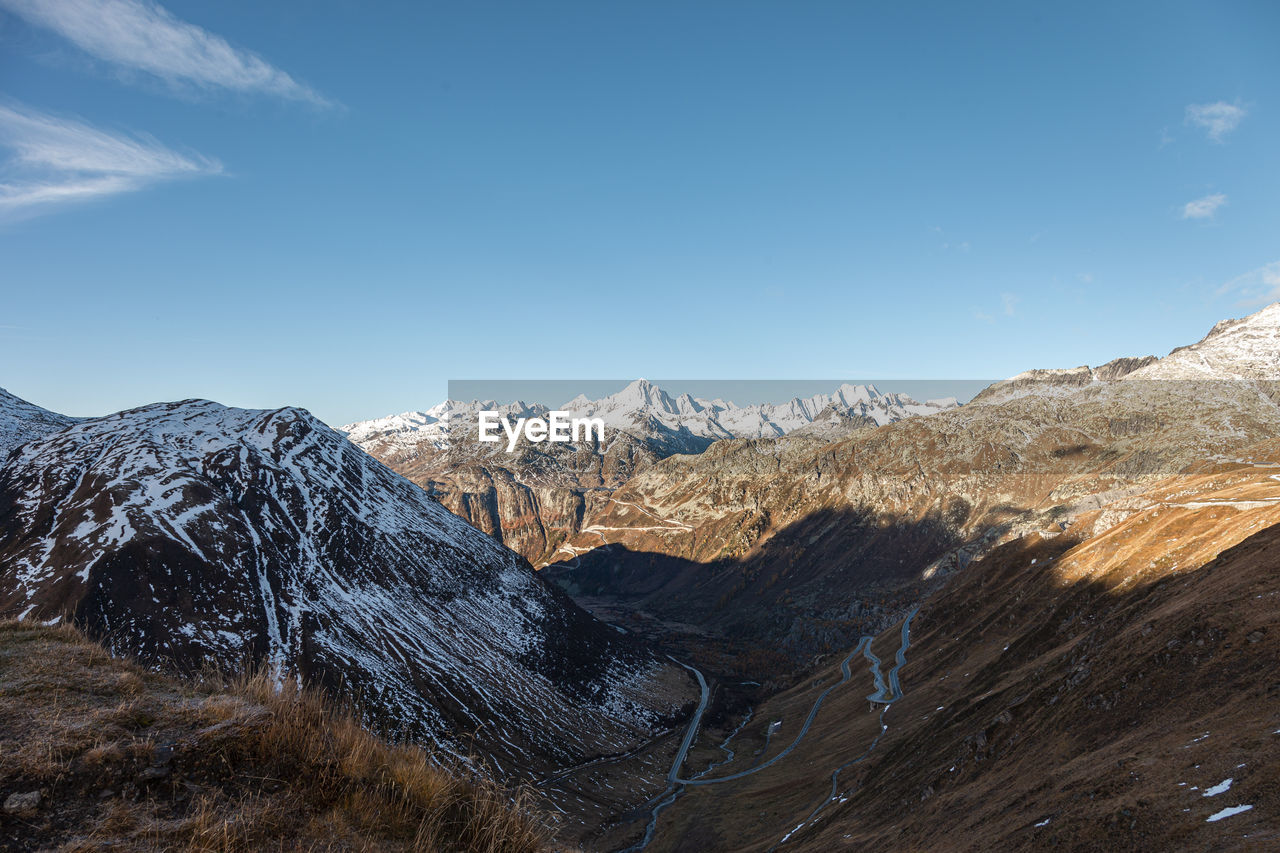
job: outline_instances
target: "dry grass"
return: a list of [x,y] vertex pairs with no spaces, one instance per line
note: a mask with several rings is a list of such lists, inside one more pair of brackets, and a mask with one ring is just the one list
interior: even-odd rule
[[81,851],[108,849],[208,851],[273,850],[537,851],[547,840],[527,792],[509,792],[417,747],[388,744],[361,727],[353,715],[320,694],[258,674],[231,682],[181,683],[113,658],[72,628],[0,622],[0,796],[41,789],[46,802],[34,818],[0,817],[0,848]]

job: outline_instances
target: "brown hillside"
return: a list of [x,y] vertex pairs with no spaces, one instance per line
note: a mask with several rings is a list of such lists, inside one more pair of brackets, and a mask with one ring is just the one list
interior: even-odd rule
[[[866,674],[832,693],[800,749],[768,770],[733,783],[687,790],[663,815],[652,851],[695,849],[734,850],[793,850],[1272,850],[1280,848],[1280,639],[1274,624],[1280,587],[1280,466],[1271,460],[1210,464],[1080,520],[1068,534],[1030,534],[977,560],[924,602],[912,625],[911,646],[901,676],[905,696],[883,715],[884,735],[869,753],[881,720],[864,699],[871,686]],[[782,721],[768,752],[789,740],[817,692],[839,676],[831,664],[763,704],[731,745],[749,766],[770,720]],[[709,732],[689,757],[690,773],[715,757],[721,732]],[[875,641],[876,654],[890,661],[899,643],[896,627]],[[829,802],[832,770],[865,754],[840,774],[836,801]],[[1274,460],[1274,444],[1247,458]],[[633,824],[617,836],[634,839],[640,830]],[[1226,808],[1252,807],[1211,822]]]
[[544,831],[526,809],[527,801],[437,763],[421,748],[389,745],[370,734],[317,693],[276,687],[263,675],[231,685],[181,683],[113,657],[72,628],[8,620],[0,628],[0,849],[79,851],[103,849],[149,851],[290,850],[379,851],[534,851],[541,848]]

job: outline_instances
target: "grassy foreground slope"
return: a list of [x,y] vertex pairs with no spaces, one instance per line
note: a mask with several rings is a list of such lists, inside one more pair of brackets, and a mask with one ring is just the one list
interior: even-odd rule
[[114,658],[74,629],[7,620],[0,629],[0,850],[187,850],[532,851],[542,849],[545,831],[521,801],[491,783],[474,780],[433,763],[430,755],[417,747],[391,745],[370,734],[319,694],[287,687],[278,692],[269,678],[259,676],[230,685],[180,682]]

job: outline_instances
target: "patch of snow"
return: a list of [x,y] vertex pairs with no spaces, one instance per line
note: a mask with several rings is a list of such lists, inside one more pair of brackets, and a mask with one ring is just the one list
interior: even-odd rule
[[1215,796],[1225,792],[1230,789],[1234,780],[1231,776],[1217,784],[1203,791],[1202,796],[1207,797]]
[[1252,805],[1246,804],[1225,808],[1218,812],[1206,818],[1206,822],[1215,822],[1234,815],[1239,814],[1252,809]]

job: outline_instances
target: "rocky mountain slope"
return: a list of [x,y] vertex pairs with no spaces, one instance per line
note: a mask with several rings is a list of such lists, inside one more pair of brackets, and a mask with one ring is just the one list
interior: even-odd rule
[[903,394],[882,393],[873,386],[841,385],[833,394],[791,399],[788,403],[741,406],[721,400],[706,400],[685,394],[674,397],[642,378],[612,395],[593,401],[581,395],[559,407],[574,417],[600,418],[606,425],[605,440],[563,444],[519,442],[512,454],[504,446],[475,441],[476,412],[481,409],[499,411],[513,418],[545,415],[547,407],[519,402],[508,404],[446,401],[428,410],[351,424],[340,428],[358,445],[427,490],[447,508],[539,566],[554,560],[563,542],[581,531],[583,521],[602,509],[609,493],[660,459],[677,454],[699,454],[718,441],[740,438],[778,437],[788,433],[831,440],[869,427],[956,407],[954,398],[920,403]]
[[664,456],[674,452],[700,452],[713,441],[731,438],[777,437],[811,424],[825,412],[832,412],[850,418],[862,418],[877,425],[955,407],[958,403],[952,398],[920,403],[903,394],[882,394],[875,386],[843,384],[832,394],[793,399],[781,404],[767,403],[739,406],[721,399],[708,400],[685,394],[674,397],[646,380],[639,378],[617,393],[595,401],[580,396],[564,404],[563,409],[577,416],[602,418],[606,425],[643,437]]
[[[990,395],[952,411],[895,422],[830,444],[793,438],[720,442],[701,455],[668,458],[646,469],[612,494],[559,549],[559,562],[543,570],[600,613],[626,614],[633,629],[683,637],[718,667],[761,673],[760,654],[773,655],[773,672],[786,672],[812,654],[845,645],[996,544],[1036,530],[1069,528],[1090,512],[1208,458],[1231,458],[1250,445],[1280,433],[1280,411],[1269,385],[1236,380],[1229,371],[1195,381],[1138,380],[1134,360],[1108,372],[1125,379],[1102,380],[1089,371],[1080,383],[1032,383],[1011,394]],[[1270,309],[1231,327],[1265,343]],[[1246,360],[1280,360],[1275,344],[1250,348]]]
[[29,441],[60,430],[74,423],[77,419],[49,411],[20,398],[0,387],[0,462],[15,448]]
[[[796,750],[756,775],[687,790],[663,812],[649,851],[684,850],[689,844],[716,850],[946,849],[951,850],[1269,850],[1280,842],[1280,715],[1276,702],[1280,656],[1273,615],[1280,588],[1280,444],[1274,440],[1248,448],[1239,460],[1204,463],[1091,514],[1065,533],[1033,533],[992,550],[923,601],[910,626],[910,642],[900,674],[903,696],[889,704],[868,702],[875,685],[861,659],[850,684],[840,686],[835,654],[790,689],[757,705],[743,727],[736,718],[708,726],[688,760],[686,779],[714,762],[713,778],[768,760],[793,739],[816,695],[836,684]],[[903,643],[896,624],[871,645],[872,654],[889,663]],[[643,818],[599,843],[607,849],[639,836]]]
[[[597,543],[548,571],[595,609],[626,626],[681,642],[711,683],[708,709],[672,782],[641,803],[621,801],[583,837],[587,849],[712,850],[1008,849],[1265,850],[1280,842],[1276,676],[1280,666],[1270,624],[1280,567],[1280,409],[1272,384],[1223,360],[1195,379],[1123,378],[1142,366],[1064,387],[1060,382],[888,426],[814,449],[792,439],[719,443],[701,456],[663,460],[612,494],[606,521],[583,526]],[[1236,322],[1252,339],[1242,363],[1280,363],[1265,313]],[[585,767],[577,778],[613,790],[637,770]],[[897,660],[903,696],[886,700],[884,669]],[[879,633],[867,649],[872,669],[857,652],[861,632]],[[909,651],[901,616],[912,612]]]
[[971,402],[997,402],[1031,394],[1042,396],[1054,393],[1068,393],[1094,384],[1116,380],[1156,362],[1154,355],[1138,358],[1119,358],[1098,367],[1091,367],[1087,365],[1064,369],[1032,369],[1005,380],[994,383],[975,396]]
[[67,426],[16,448],[0,471],[0,613],[36,619],[72,619],[115,649],[153,665],[189,670],[212,664],[232,669],[251,661],[358,697],[378,727],[461,754],[474,749],[504,772],[551,768],[603,750],[617,750],[651,735],[690,696],[687,676],[588,615],[535,575],[526,563],[302,410],[252,411],[189,400],[148,406]]
[[1198,343],[1176,349],[1164,358],[1129,374],[1128,380],[1241,380],[1274,382],[1280,379],[1280,301],[1246,317],[1221,321]]

